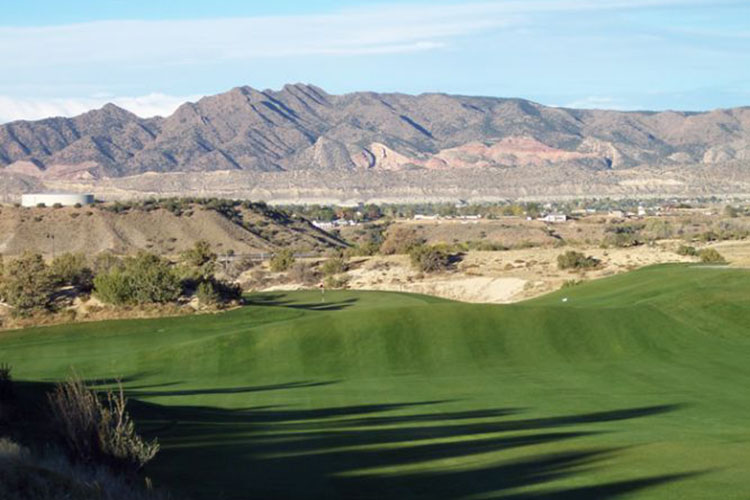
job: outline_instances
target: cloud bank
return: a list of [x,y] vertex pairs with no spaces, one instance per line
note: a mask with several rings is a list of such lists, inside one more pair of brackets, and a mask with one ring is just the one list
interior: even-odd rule
[[172,114],[183,102],[197,100],[198,96],[177,97],[158,93],[154,93],[136,97],[114,97],[100,96],[96,97],[35,99],[31,98],[15,98],[7,96],[0,96],[0,123],[22,120],[34,120],[61,116],[68,117],[77,115],[93,109],[99,108],[108,103],[113,103],[141,117],[166,116]]

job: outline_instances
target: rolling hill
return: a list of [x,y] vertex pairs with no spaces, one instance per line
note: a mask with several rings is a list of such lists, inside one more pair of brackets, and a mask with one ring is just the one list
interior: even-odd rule
[[17,378],[36,383],[61,379],[73,367],[89,379],[123,377],[142,431],[159,437],[164,449],[147,472],[155,481],[196,498],[503,498],[507,499],[608,498],[745,498],[749,483],[750,432],[747,427],[750,338],[750,282],[746,271],[687,265],[653,267],[573,287],[529,302],[505,306],[464,304],[415,295],[369,292],[306,292],[254,295],[250,306],[223,314],[186,318],[93,323],[10,332],[0,338],[0,359],[14,365]]

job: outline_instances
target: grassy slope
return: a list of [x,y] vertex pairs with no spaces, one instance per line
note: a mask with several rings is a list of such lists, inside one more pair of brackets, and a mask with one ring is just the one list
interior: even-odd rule
[[324,304],[316,291],[256,297],[257,305],[217,316],[114,322],[58,327],[4,334],[0,344],[0,359],[15,365],[18,379],[58,380],[73,366],[88,378],[124,376],[143,430],[159,436],[165,448],[148,472],[159,482],[190,491],[198,498],[286,498],[300,496],[323,498],[441,497],[504,498],[746,498],[750,487],[750,400],[746,391],[750,380],[750,274],[742,271],[663,265],[587,284],[521,304],[504,306],[462,304],[413,295],[367,292],[328,292]]

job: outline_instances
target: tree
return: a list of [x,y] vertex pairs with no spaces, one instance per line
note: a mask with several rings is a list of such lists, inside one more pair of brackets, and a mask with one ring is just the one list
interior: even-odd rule
[[135,256],[124,259],[120,265],[114,267],[108,272],[97,275],[94,281],[95,293],[102,301],[116,305],[131,304],[163,303],[176,301],[182,293],[182,284],[176,273],[167,261],[151,253],[141,252]]
[[18,258],[5,264],[0,289],[0,296],[10,305],[14,308],[14,314],[25,316],[37,311],[45,310],[50,308],[54,289],[54,281],[45,262],[40,254],[27,252]]

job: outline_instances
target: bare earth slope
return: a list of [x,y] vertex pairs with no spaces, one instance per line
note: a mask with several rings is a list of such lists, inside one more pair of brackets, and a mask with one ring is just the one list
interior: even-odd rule
[[230,219],[221,213],[201,206],[194,205],[178,214],[162,208],[153,210],[129,209],[118,212],[98,207],[68,208],[18,208],[6,206],[0,208],[0,254],[15,255],[27,250],[37,251],[48,255],[65,252],[81,252],[89,255],[104,251],[127,254],[141,249],[172,256],[191,247],[199,240],[208,240],[218,252],[232,251],[237,254],[249,254],[269,252],[288,247],[303,252],[317,252],[343,245],[334,238],[301,219],[290,219],[272,210],[266,213],[238,208],[236,217]]
[[626,112],[554,108],[519,99],[455,96],[440,94],[407,95],[364,92],[333,96],[314,86],[298,84],[274,91],[240,87],[181,106],[171,117],[142,119],[113,105],[72,118],[52,118],[35,122],[15,122],[0,126],[0,168],[22,180],[9,187],[13,192],[32,187],[34,179],[50,183],[90,183],[98,179],[130,177],[136,187],[130,191],[144,191],[144,172],[175,173],[236,172],[242,182],[225,185],[210,176],[207,184],[193,183],[185,190],[269,189],[274,197],[285,183],[293,189],[317,189],[341,198],[336,189],[356,193],[357,188],[388,192],[389,178],[398,189],[415,184],[445,193],[440,177],[459,178],[459,187],[471,190],[472,181],[498,188],[509,184],[523,188],[528,180],[543,178],[554,183],[554,170],[566,169],[605,192],[622,181],[621,172],[635,171],[632,183],[659,190],[658,179],[663,172],[688,172],[690,186],[701,184],[700,177],[687,167],[706,168],[709,173],[738,165],[744,177],[750,154],[750,107],[698,113],[672,112]]

